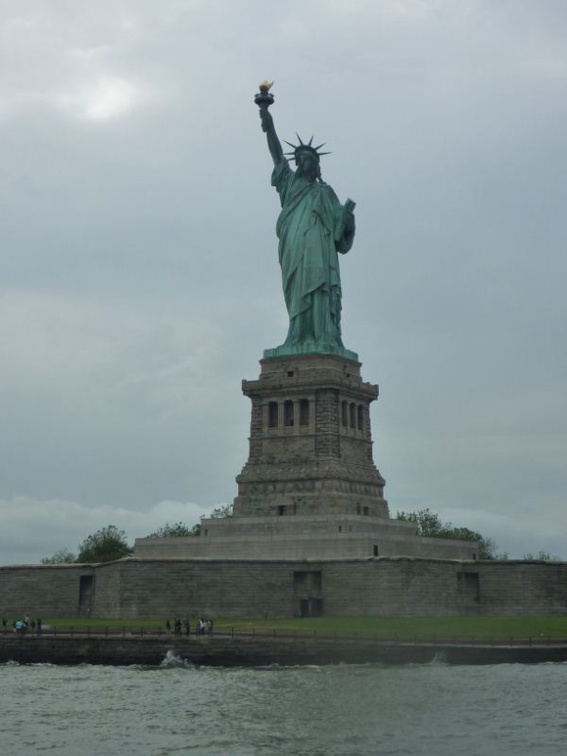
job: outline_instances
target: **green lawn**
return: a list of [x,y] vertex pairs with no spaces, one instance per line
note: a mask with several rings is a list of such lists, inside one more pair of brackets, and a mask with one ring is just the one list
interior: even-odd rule
[[[496,617],[492,616],[450,617],[328,617],[278,620],[264,619],[215,619],[214,630],[225,631],[234,628],[235,632],[280,634],[293,633],[300,635],[355,635],[393,639],[460,639],[550,638],[567,639],[567,613],[565,616],[543,617]],[[150,632],[165,631],[165,620],[143,620],[131,621],[95,619],[55,618],[43,620],[43,624],[65,632],[73,628],[78,631],[90,630],[115,632],[124,630],[128,633]],[[195,628],[195,619],[190,617],[192,633]]]

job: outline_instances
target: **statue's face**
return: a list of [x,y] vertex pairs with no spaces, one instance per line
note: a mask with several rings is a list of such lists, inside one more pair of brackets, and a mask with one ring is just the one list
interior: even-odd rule
[[315,178],[317,174],[317,159],[309,150],[300,150],[297,154],[296,160],[297,172],[301,175],[311,178]]

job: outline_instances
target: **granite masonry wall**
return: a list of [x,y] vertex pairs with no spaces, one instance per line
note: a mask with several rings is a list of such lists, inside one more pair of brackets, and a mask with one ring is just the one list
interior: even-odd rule
[[50,565],[48,566],[13,566],[0,568],[0,613],[3,617],[12,619],[27,614],[34,617],[59,616],[76,616],[79,610],[81,577],[94,575],[94,569],[80,565]]
[[11,619],[25,613],[40,617],[81,616],[130,619],[173,616],[254,617],[286,617],[303,614],[346,615],[432,615],[479,614],[524,615],[567,614],[567,563],[505,561],[467,562],[400,557],[384,558],[309,561],[243,560],[150,560],[128,559],[103,565],[33,566],[0,567],[0,615]]
[[141,559],[203,559],[311,561],[341,559],[363,559],[374,556],[387,557],[406,556],[416,558],[471,561],[477,557],[478,545],[474,542],[435,538],[417,537],[415,523],[380,517],[326,514],[328,515],[267,517],[233,517],[201,520],[201,537],[144,538],[135,540],[134,557]]

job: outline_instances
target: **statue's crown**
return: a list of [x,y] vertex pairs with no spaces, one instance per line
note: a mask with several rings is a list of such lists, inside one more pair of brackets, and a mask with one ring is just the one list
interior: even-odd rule
[[308,143],[304,143],[300,136],[296,132],[296,135],[299,141],[299,144],[295,145],[285,140],[285,143],[292,147],[293,151],[285,153],[287,155],[293,155],[296,162],[298,154],[302,151],[307,151],[313,154],[319,163],[320,156],[330,154],[329,152],[319,152],[320,148],[324,146],[325,142],[315,147],[312,145],[313,141],[313,135]]

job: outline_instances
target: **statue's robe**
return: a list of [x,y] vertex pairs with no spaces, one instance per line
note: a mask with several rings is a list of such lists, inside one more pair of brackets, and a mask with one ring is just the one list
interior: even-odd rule
[[310,181],[292,171],[287,160],[283,159],[275,166],[272,176],[272,183],[279,193],[282,209],[277,221],[276,232],[279,239],[279,257],[284,295],[289,317],[289,329],[285,346],[298,348],[302,351],[335,351],[342,348],[340,324],[341,304],[341,286],[337,252],[346,253],[353,244],[354,230],[345,231],[343,219],[343,207],[330,186],[318,180]]

